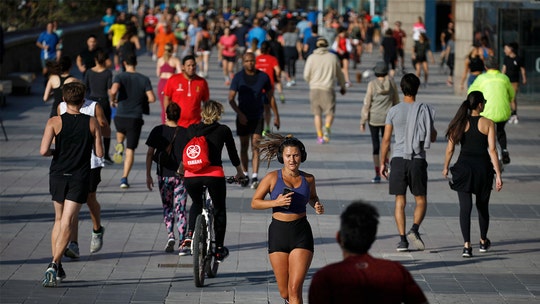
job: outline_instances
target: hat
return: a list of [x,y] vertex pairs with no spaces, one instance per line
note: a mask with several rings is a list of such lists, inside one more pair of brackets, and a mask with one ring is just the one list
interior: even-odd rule
[[325,38],[321,37],[317,39],[316,43],[316,47],[319,48],[323,47],[327,48],[328,46],[328,42]]
[[384,62],[377,62],[373,70],[376,76],[386,76],[388,73],[388,65]]

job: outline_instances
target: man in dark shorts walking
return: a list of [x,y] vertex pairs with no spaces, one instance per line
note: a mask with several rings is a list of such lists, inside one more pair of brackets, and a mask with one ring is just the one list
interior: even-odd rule
[[[255,68],[255,55],[252,53],[247,53],[243,55],[243,63],[244,69],[237,73],[234,77],[231,83],[228,97],[230,105],[237,114],[236,122],[237,134],[240,138],[240,155],[242,167],[246,176],[248,175],[248,149],[251,142],[252,154],[252,164],[253,170],[251,182],[251,188],[255,189],[258,185],[259,153],[258,144],[262,135],[264,120],[264,105],[271,102],[272,85],[270,79],[267,74]],[[279,114],[275,103],[271,104],[277,127],[279,129]],[[238,103],[235,101],[238,93]]]
[[[380,174],[389,180],[389,193],[395,196],[395,219],[400,238],[396,251],[408,251],[409,241],[419,250],[424,250],[425,246],[418,231],[426,213],[427,205],[427,166],[425,149],[430,148],[430,143],[435,141],[437,133],[434,127],[434,110],[429,106],[423,103],[415,102],[420,82],[419,78],[410,72],[403,77],[400,84],[404,97],[403,102],[399,103],[391,108],[386,117],[384,135],[381,145]],[[409,232],[405,235],[406,222],[405,217],[406,194],[408,187],[415,198],[416,204],[413,219],[413,224]],[[393,130],[395,134],[392,159],[390,164],[391,172],[388,172],[387,160]]]
[[[120,188],[129,188],[128,177],[134,162],[134,152],[137,147],[144,122],[142,114],[149,114],[149,103],[155,102],[155,96],[153,92],[150,80],[147,76],[141,74],[136,71],[137,60],[135,56],[131,55],[126,58],[123,63],[125,67],[126,71],[115,76],[111,89],[111,106],[118,108],[114,120],[117,132],[116,133],[117,144],[115,147],[116,152],[112,159],[117,163],[124,163],[123,174],[121,179]],[[124,146],[123,141],[126,140],[125,159],[123,161]]]

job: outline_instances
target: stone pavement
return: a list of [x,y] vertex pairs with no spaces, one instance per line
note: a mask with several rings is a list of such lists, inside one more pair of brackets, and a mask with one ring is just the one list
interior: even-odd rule
[[[130,180],[131,189],[120,190],[121,165],[114,165],[104,168],[98,194],[102,209],[102,220],[106,230],[103,250],[94,254],[89,253],[91,223],[87,207],[83,207],[79,226],[80,260],[64,259],[67,278],[58,288],[42,288],[41,280],[50,258],[50,235],[54,214],[48,189],[48,170],[50,159],[39,156],[40,141],[51,105],[42,103],[42,81],[38,78],[34,84],[31,96],[9,96],[7,104],[0,112],[10,141],[5,141],[0,133],[0,303],[282,303],[267,256],[267,229],[271,216],[270,211],[256,211],[249,208],[253,190],[235,185],[228,186],[228,222],[226,242],[231,254],[221,266],[217,278],[207,279],[205,288],[195,288],[192,275],[192,259],[164,252],[166,237],[158,191],[149,192],[145,186],[144,141],[152,127],[159,123],[159,104],[151,105],[151,115],[146,117]],[[336,116],[330,144],[317,145],[309,109],[308,88],[302,77],[303,62],[298,62],[297,86],[285,89],[286,103],[279,105],[283,134],[291,133],[304,141],[309,157],[301,168],[316,175],[318,192],[327,214],[316,216],[312,210],[308,215],[315,237],[315,255],[304,286],[306,302],[311,277],[322,266],[341,259],[341,253],[335,241],[339,215],[346,205],[357,198],[375,204],[381,214],[378,237],[371,250],[372,255],[399,261],[409,269],[432,303],[540,303],[540,172],[538,150],[540,146],[540,104],[533,102],[521,102],[519,108],[520,124],[507,126],[511,164],[505,167],[503,191],[493,194],[490,202],[491,222],[489,234],[494,246],[488,253],[478,254],[479,234],[476,211],[473,211],[472,230],[474,257],[466,260],[461,257],[462,241],[459,225],[457,196],[441,176],[445,148],[444,133],[448,124],[464,97],[454,96],[438,66],[431,66],[431,80],[427,88],[421,88],[417,99],[435,106],[437,111],[436,126],[439,132],[438,142],[428,151],[429,189],[427,216],[420,230],[426,245],[426,251],[398,253],[394,250],[398,240],[393,215],[393,197],[388,194],[388,183],[370,184],[373,173],[369,133],[359,133],[359,118],[367,82],[354,83],[345,96],[339,96]],[[222,122],[234,128],[234,116],[226,100],[227,92],[214,53],[209,80],[212,98],[224,103],[226,111]],[[141,56],[138,70],[150,76],[156,89],[155,64],[146,56]],[[378,55],[364,55],[361,71],[373,67]],[[406,210],[410,227],[414,204],[409,202]],[[259,174],[279,168],[276,161],[267,169],[264,163]],[[235,169],[225,161],[226,174],[232,175]],[[351,79],[355,79],[355,71],[351,69]]]

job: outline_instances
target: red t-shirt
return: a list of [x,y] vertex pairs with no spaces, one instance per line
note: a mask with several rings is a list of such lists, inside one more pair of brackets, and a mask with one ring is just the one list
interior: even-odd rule
[[145,29],[146,33],[151,34],[155,32],[155,28],[158,22],[158,18],[156,16],[152,15],[146,15],[144,19]]
[[274,68],[279,65],[278,61],[274,56],[267,54],[262,54],[256,57],[256,62],[255,67],[259,70],[265,72],[269,77],[271,82],[272,88],[274,87],[275,77],[275,72]]
[[209,89],[206,80],[196,75],[190,80],[185,77],[183,73],[172,75],[167,82],[164,89],[164,95],[169,97],[171,100],[179,105],[181,109],[180,119],[178,121],[178,125],[186,128],[190,125],[201,121],[201,103],[209,100]]
[[398,30],[394,30],[393,32],[393,36],[396,40],[397,45],[397,49],[403,49],[403,38],[406,37],[406,33],[402,30],[400,28],[399,32]]
[[337,303],[341,304],[372,303],[426,303],[427,300],[423,292],[407,270],[399,262],[375,258],[367,254],[351,256],[340,262],[326,266],[314,274],[309,290],[309,304],[326,304]]
[[221,44],[223,48],[222,53],[223,56],[232,57],[236,56],[236,53],[235,46],[237,43],[237,38],[236,36],[232,34],[228,36],[222,35],[219,41],[219,44]]

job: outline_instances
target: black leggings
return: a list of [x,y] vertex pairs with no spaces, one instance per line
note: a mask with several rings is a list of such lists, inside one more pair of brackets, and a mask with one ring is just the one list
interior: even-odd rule
[[[373,148],[373,155],[379,155],[380,149],[380,138],[385,137],[384,136],[384,132],[385,126],[373,126],[368,124],[369,126]],[[380,137],[379,136],[380,133]]]
[[[464,242],[470,242],[471,210],[472,212],[472,193],[466,192],[458,192],[458,196],[460,207],[460,225]],[[486,240],[489,226],[489,209],[488,207],[491,191],[486,191],[486,193],[479,195],[478,193],[476,196],[476,207],[478,212],[478,216],[480,229],[480,236],[482,240]]]
[[507,148],[507,138],[505,130],[506,121],[502,122],[500,122],[496,123],[496,127],[497,139],[501,147],[501,149],[506,150]]
[[195,177],[185,178],[184,185],[188,193],[192,199],[192,204],[189,213],[189,224],[188,231],[193,233],[195,226],[197,216],[202,213],[203,186],[206,185],[213,203],[214,209],[214,227],[217,247],[223,247],[227,223],[226,210],[226,182],[224,177],[212,177],[202,176],[200,177]]

